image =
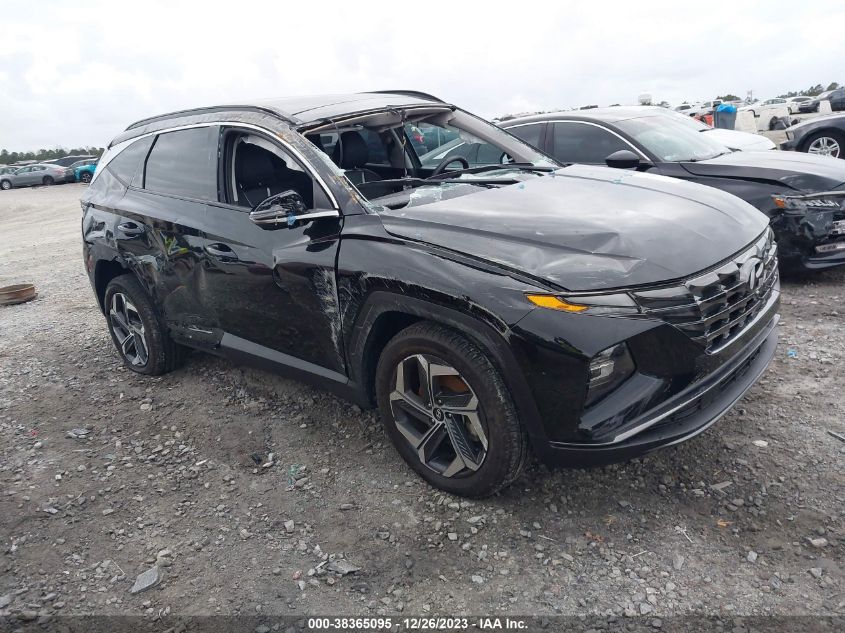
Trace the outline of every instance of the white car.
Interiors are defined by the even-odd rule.
[[[763,135],[727,129],[717,128],[712,127],[696,119],[682,115],[681,118],[686,121],[691,126],[730,149],[738,151],[764,151],[776,148],[776,144]]]
[[[675,107],[674,111],[685,115],[692,116],[697,113],[701,106],[701,103],[684,103]]]
[[[799,108],[800,104],[813,100],[813,97],[801,95],[798,96],[786,98],[786,104],[788,108],[790,114],[796,114],[799,112]]]

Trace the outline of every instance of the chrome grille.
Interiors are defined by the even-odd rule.
[[[659,318],[673,325],[711,352],[716,352],[741,334],[765,306],[778,279],[777,258],[777,248],[770,228],[760,239],[736,257],[716,269],[689,279],[679,285],[663,288],[632,293],[645,314]]]

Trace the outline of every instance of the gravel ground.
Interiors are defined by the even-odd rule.
[[[639,616],[658,627],[662,618],[691,613],[723,615],[845,614],[845,443],[827,432],[845,433],[845,272],[835,271],[785,281],[778,353],[767,373],[728,416],[696,439],[625,464],[597,469],[552,471],[535,466],[500,497],[475,503],[441,494],[417,479],[402,463],[382,432],[377,416],[309,387],[204,354],[192,353],[183,369],[159,378],[139,377],[124,369],[110,341],[81,263],[78,200],[83,184],[0,192],[0,285],[34,281],[41,295],[33,302],[0,310],[0,616],[45,622],[59,614],[132,614],[153,620],[167,614],[288,615],[292,614],[395,615],[513,614]],[[137,575],[146,574],[156,586],[132,594]]]

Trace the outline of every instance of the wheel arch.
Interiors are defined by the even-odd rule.
[[[801,142],[801,151],[807,152],[810,144],[821,135],[827,134],[839,139],[845,139],[845,130],[835,127],[827,126],[825,127],[815,129],[805,135]]]
[[[352,328],[347,346],[351,378],[358,385],[361,395],[371,407],[375,401],[375,376],[378,360],[387,343],[397,334],[411,325],[423,321],[435,323],[452,329],[465,336],[485,352],[501,375],[512,396],[520,417],[530,436],[545,435],[532,394],[518,362],[508,345],[505,332],[500,332],[491,325],[472,315],[455,309],[416,298],[385,291],[374,291],[363,305]]]
[[[94,277],[94,288],[101,311],[105,314],[105,293],[108,285],[115,277],[132,272],[118,260],[100,260],[95,264]]]

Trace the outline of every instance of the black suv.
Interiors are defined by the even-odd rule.
[[[399,91],[291,99],[258,105],[215,107],[173,113],[137,122],[113,140],[81,202],[85,265],[115,344],[130,370],[154,376],[175,368],[187,347],[257,364],[332,390],[364,406],[378,406],[388,435],[409,465],[435,486],[467,497],[489,495],[516,479],[531,450],[547,462],[583,466],[620,460],[696,436],[724,414],[761,375],[774,353],[779,295],[776,248],[765,217],[748,204],[719,190],[670,179],[590,166],[561,167],[510,134],[450,104],[421,93]],[[409,134],[415,127],[430,134],[432,126],[479,148],[469,158],[448,156],[432,167],[423,167]]]

